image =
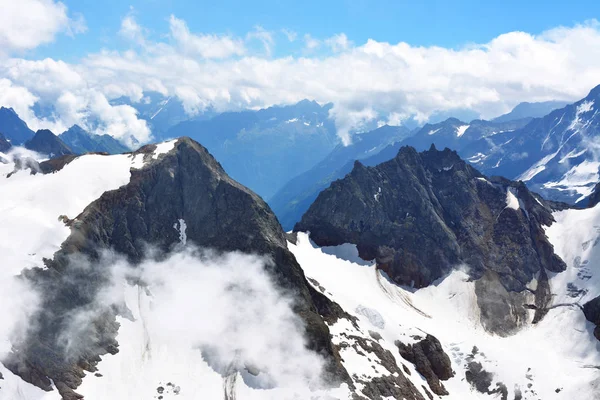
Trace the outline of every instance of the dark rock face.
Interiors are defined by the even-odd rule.
[[[118,326],[114,317],[120,311],[114,307],[107,309],[85,330],[89,342],[79,350],[77,358],[66,359],[56,341],[71,311],[87,307],[107,278],[108,268],[99,261],[90,271],[78,268],[78,256],[97,261],[103,249],[111,249],[125,256],[134,264],[142,260],[148,243],[167,253],[180,242],[179,233],[172,225],[179,219],[185,219],[187,240],[199,246],[221,251],[240,251],[268,256],[274,261],[269,270],[278,286],[296,295],[295,311],[306,323],[307,346],[326,357],[328,378],[334,382],[349,379],[331,342],[328,328],[318,312],[338,314],[340,310],[325,297],[314,291],[305,278],[302,270],[287,247],[284,233],[272,212],[260,197],[227,176],[217,161],[200,144],[183,137],[175,145],[175,149],[138,169],[132,169],[130,183],[116,190],[107,192],[91,204],[70,224],[72,233],[52,259],[47,261],[48,270],[30,270],[27,276],[44,294],[42,309],[37,322],[39,329],[31,334],[16,350],[6,366],[24,379],[46,390],[50,389],[49,377],[56,385],[64,399],[78,398],[74,391],[81,382],[84,370],[93,372],[101,354],[118,352],[118,344],[115,339]],[[149,144],[136,152],[150,158],[155,146]]]
[[[431,150],[420,153],[409,147],[403,147],[394,159],[369,169],[357,162],[352,172],[343,179],[335,182],[321,194],[296,226],[294,231],[310,231],[312,239],[321,246],[355,243],[363,259],[376,259],[378,264],[396,283],[418,287],[427,286],[461,263],[468,263],[472,277],[479,280],[488,269],[497,273],[502,284],[508,291],[522,291],[535,274],[543,268],[557,272],[565,269],[565,264],[554,252],[541,227],[554,221],[550,210],[534,197],[522,183],[512,182],[502,178],[486,178],[459,158],[456,153],[447,149],[443,151]],[[514,197],[517,210],[507,206],[507,199]]]
[[[374,358],[382,366],[391,374],[372,378],[361,377],[354,375],[355,380],[363,385],[362,393],[369,399],[376,400],[382,400],[386,398],[413,400],[425,400],[421,394],[411,381],[407,379],[397,364],[394,355],[388,350],[383,348],[377,341],[353,335],[345,336],[353,344],[352,346],[358,354],[368,354]],[[344,347],[349,346],[348,342],[344,342],[339,346]],[[356,395],[355,398],[364,398]]]
[[[280,189],[268,202],[277,216],[285,230],[291,230],[300,219],[321,191],[327,188],[332,181],[344,177],[352,168],[353,161],[367,158],[372,156],[393,143],[398,142],[410,135],[410,131],[406,128],[401,126],[389,126],[385,125],[377,129],[355,136],[351,145],[346,146],[339,144],[317,164],[305,172],[293,178]],[[393,158],[392,154],[388,159]]]
[[[600,341],[600,296],[588,302],[583,306],[583,311],[586,319],[596,325],[594,332],[594,336]]]
[[[0,152],[6,153],[12,146],[11,144],[1,132],[0,134]]]
[[[316,244],[326,246],[355,243],[363,260],[376,259],[378,267],[387,273],[395,283],[420,288],[429,285],[463,263],[468,265],[470,276],[476,280],[487,278],[477,283],[476,289],[485,327],[498,334],[510,334],[527,320],[527,312],[523,309],[524,295],[513,294],[525,291],[527,283],[543,270],[559,272],[566,268],[564,263],[554,252],[544,233],[543,226],[553,223],[550,205],[530,192],[523,183],[510,181],[499,177],[487,178],[459,158],[455,152],[449,150],[439,151],[434,148],[421,153],[409,147],[403,147],[394,159],[374,167],[366,167],[357,161],[352,172],[323,191],[293,230],[298,231],[309,231]]]
[[[401,356],[406,360],[414,364],[417,370],[427,381],[431,391],[438,395],[447,395],[449,394],[443,385],[440,381],[450,379],[454,374],[452,370],[450,358],[444,351],[438,339],[431,335],[427,335],[426,338],[412,345],[406,345],[398,341],[396,343],[399,349]]]
[[[32,139],[25,143],[25,148],[47,155],[51,158],[74,154],[72,150],[59,138],[50,131],[48,130],[39,130]]]

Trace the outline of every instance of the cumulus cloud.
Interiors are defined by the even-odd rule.
[[[109,100],[121,95],[139,102],[145,91],[156,91],[181,98],[187,113],[192,116],[210,104],[218,111],[265,107],[276,104],[290,104],[309,97],[323,103],[332,102],[336,105],[331,115],[346,142],[369,121],[397,122],[410,117],[423,124],[431,117],[441,113],[449,115],[458,110],[471,110],[486,119],[508,111],[520,101],[577,100],[600,82],[600,25],[596,20],[569,27],[559,27],[537,35],[521,32],[510,32],[499,36],[486,43],[471,44],[455,49],[432,46],[427,47],[370,40],[362,44],[352,43],[344,34],[322,39],[304,35],[302,57],[286,56],[270,58],[274,43],[272,33],[258,26],[244,38],[191,32],[183,20],[173,16],[169,19],[170,35],[165,41],[150,41],[136,50],[120,51],[105,50],[88,56],[78,65],[68,65],[56,60],[41,60],[37,67],[29,61],[10,60],[11,70],[0,66],[0,78],[11,79],[13,91],[18,87],[26,88],[27,94],[19,106],[23,108],[37,97],[41,101],[54,101],[59,97],[53,91],[68,91],[86,98],[80,86],[102,94]],[[134,36],[144,30],[131,20],[125,30]],[[141,123],[137,123],[136,138],[148,137]],[[251,52],[253,42],[259,42],[261,49]],[[120,132],[124,129],[106,129],[107,132]],[[24,78],[30,74],[33,78],[31,82]]]
[[[309,34],[304,34],[305,49],[310,52],[318,48],[321,44],[321,41],[313,37]]]
[[[63,3],[52,0],[26,0],[12,1],[1,1],[0,26],[0,52],[22,51],[32,49],[40,45],[52,42],[59,33],[75,34],[83,32],[87,29],[82,15],[78,14],[73,18],[69,17],[67,8]]]
[[[242,56],[245,52],[245,47],[242,41],[233,37],[224,35],[204,34],[195,34],[191,33],[185,21],[177,18],[172,14],[169,19],[170,32],[172,37],[176,43],[186,54],[193,55],[208,59],[219,59],[234,56]]]
[[[121,22],[121,26],[119,31],[119,35],[133,42],[141,45],[145,45],[145,31],[137,22],[132,12],[124,17]]]
[[[325,43],[335,52],[339,52],[344,51],[351,47],[353,44],[347,37],[344,33],[340,33],[333,36],[325,40]]]

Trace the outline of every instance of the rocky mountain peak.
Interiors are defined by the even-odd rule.
[[[36,152],[48,155],[51,158],[73,154],[73,151],[57,136],[53,134],[50,130],[44,129],[37,131],[33,138],[25,143],[25,147]]]
[[[100,266],[83,271],[74,260],[84,257],[92,261],[100,259],[104,249],[124,256],[135,266],[147,256],[148,244],[164,255],[187,243],[219,252],[241,252],[261,255],[273,261],[267,268],[277,286],[296,295],[294,309],[306,324],[307,346],[325,357],[328,377],[334,381],[349,379],[331,342],[328,327],[318,313],[331,308],[331,302],[310,286],[292,253],[288,250],[285,235],[273,213],[260,197],[228,176],[221,166],[205,148],[190,138],[182,138],[156,145],[147,145],[130,154],[133,166],[129,183],[115,190],[109,191],[87,206],[81,214],[67,221],[72,232],[52,259],[46,261],[46,269],[35,269],[27,273],[28,278],[44,292],[44,297],[35,330],[15,350],[6,364],[16,375],[48,391],[51,379],[65,400],[79,398],[76,392],[84,370],[93,372],[99,355],[118,352],[116,315],[122,311],[117,307],[109,308],[93,322],[88,342],[76,357],[65,358],[56,340],[73,310],[86,306],[108,278],[106,269]]]
[[[512,307],[490,310],[485,302],[492,298],[482,293],[524,293],[528,283],[541,271],[563,271],[566,265],[554,252],[544,233],[544,227],[553,221],[550,208],[530,192],[524,184],[501,178],[487,178],[460,159],[456,152],[446,149],[441,151],[433,149],[420,153],[410,147],[403,147],[394,159],[374,167],[357,167],[343,179],[336,181],[320,195],[295,227],[294,231],[308,231],[316,244],[326,246],[355,243],[362,258],[368,260],[375,259],[379,268],[398,284],[420,288],[431,284],[459,266],[466,265],[472,278],[480,282],[483,319],[490,313],[488,328],[499,333],[508,333],[517,328],[518,320],[492,327],[491,321],[505,321]],[[509,304],[513,303],[508,294],[501,300]]]

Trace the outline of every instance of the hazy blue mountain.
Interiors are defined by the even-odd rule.
[[[109,135],[98,135],[89,133],[77,125],[72,127],[58,136],[74,153],[79,154],[90,152],[103,152],[111,154],[117,154],[130,151],[130,149]]]
[[[522,102],[516,106],[508,113],[492,119],[493,122],[505,122],[527,118],[537,118],[545,116],[554,110],[565,107],[568,103],[564,101],[548,101],[544,102]]]
[[[270,199],[269,203],[285,230],[290,230],[308,208],[322,190],[329,186],[332,181],[341,178],[350,171],[354,160],[363,159],[378,153],[392,143],[399,141],[407,137],[411,133],[406,127],[384,126],[373,131],[355,135],[352,144],[348,146],[338,145],[321,161],[311,169],[299,175],[288,182]]]
[[[34,132],[28,128],[27,124],[22,120],[19,117],[12,108],[0,107],[0,131],[8,141],[10,141],[12,145],[21,145],[34,136]]]
[[[49,158],[53,158],[65,155],[70,155],[75,153],[58,137],[49,130],[44,129],[37,131],[32,139],[28,140],[25,144],[26,148],[48,156]]]
[[[155,141],[159,141],[168,138],[167,133],[169,129],[181,122],[189,120],[204,120],[212,118],[218,113],[211,107],[193,116],[191,116],[186,113],[182,103],[177,97],[165,96],[157,92],[145,92],[141,101],[137,102],[133,102],[127,97],[121,97],[111,101],[112,105],[130,105],[138,111],[138,117],[142,119],[146,120],[151,130]]]
[[[267,199],[277,192],[290,178],[298,175],[311,168],[328,154],[340,142],[333,122],[329,117],[330,104],[322,106],[313,101],[304,100],[294,105],[279,107],[273,107],[256,111],[227,112],[216,116],[208,120],[195,120],[182,122],[170,129],[165,136],[174,137],[188,136],[204,145],[218,159],[229,175]]]
[[[6,153],[12,146],[11,144],[1,132],[0,134],[0,152]]]
[[[449,148],[460,152],[464,148],[470,144],[483,138],[490,137],[502,132],[513,131],[525,125],[530,120],[526,119],[499,123],[482,120],[474,120],[469,123],[463,122],[455,118],[450,118],[442,122],[434,124],[426,124],[412,136],[404,140],[401,145],[406,145],[414,147],[419,151],[427,150],[433,144],[439,149]]]
[[[542,118],[536,118],[517,131],[501,136],[494,147],[474,157],[472,153],[469,159],[475,167],[487,174],[501,175],[511,179],[517,179],[526,182],[530,188],[551,199],[573,202],[583,199],[591,193],[599,178],[600,161],[596,150],[600,135],[600,85],[592,90],[584,99],[552,112]]]

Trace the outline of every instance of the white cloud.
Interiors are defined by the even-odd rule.
[[[304,34],[305,50],[312,51],[318,48],[321,44],[321,42],[317,39],[313,38],[310,34]]]
[[[297,32],[287,29],[282,29],[281,32],[287,37],[288,41],[293,42],[297,39]]]
[[[63,32],[71,35],[84,32],[87,30],[82,14],[77,14],[73,19],[69,17],[67,8],[63,3],[52,0],[1,0],[0,6],[0,52],[22,51],[32,49],[40,45],[52,42],[57,34]]]
[[[145,31],[137,22],[134,15],[130,13],[121,20],[121,26],[119,31],[119,35],[131,41],[140,45],[145,45],[146,42],[145,37]]]
[[[125,95],[136,101],[141,100],[144,91],[156,91],[181,98],[187,111],[191,116],[211,104],[218,111],[248,108],[255,109],[275,104],[292,103],[307,98],[336,104],[331,115],[345,141],[367,121],[399,122],[400,118],[413,117],[422,123],[435,113],[452,114],[453,110],[472,110],[485,118],[499,115],[522,101],[575,100],[585,96],[590,89],[600,83],[600,25],[596,20],[571,27],[560,27],[538,35],[515,31],[501,35],[487,43],[475,44],[456,49],[412,46],[403,42],[395,44],[370,40],[361,45],[353,44],[341,34],[321,42],[307,34],[303,40],[307,48],[314,50],[327,44],[341,51],[315,54],[308,52],[302,57],[265,57],[262,50],[251,53],[244,46],[250,41],[263,40],[270,47],[269,32],[259,28],[248,34],[245,40],[233,37],[190,33],[184,21],[170,17],[171,40],[164,42],[150,42],[138,49],[121,52],[106,50],[88,56],[79,64],[73,65],[54,60],[28,61],[13,59],[0,65],[0,77],[11,80],[10,101],[22,110],[37,99],[49,103],[57,100],[63,92],[70,92],[91,102],[91,92],[100,93],[109,99]],[[149,137],[140,122],[133,130],[138,138]],[[96,116],[93,109],[82,107],[78,115]],[[19,86],[27,91],[20,100],[14,94]],[[123,129],[107,129],[108,132],[123,132]]]
[[[333,118],[336,122],[336,126],[338,134],[344,145],[348,145],[352,143],[352,131],[360,131],[370,122],[374,121],[377,117],[378,114],[370,107],[368,107],[356,110],[346,108],[335,105],[329,112],[331,118]]]
[[[0,362],[11,350],[12,345],[17,343],[24,338],[31,327],[31,317],[35,315],[39,307],[40,299],[38,294],[25,279],[10,274],[6,270],[0,271],[0,303],[3,305],[0,308],[0,320],[3,322],[0,325]]]
[[[211,34],[202,34],[198,35],[191,33],[185,21],[177,18],[172,14],[169,19],[170,31],[172,37],[180,48],[187,54],[208,59],[218,59],[227,58],[233,56],[242,56],[245,52],[245,48],[242,41],[228,36],[222,36]]]
[[[349,40],[344,33],[340,33],[333,36],[325,40],[325,43],[335,52],[339,52],[344,51],[348,49],[353,46],[353,42]]]
[[[257,40],[261,42],[264,48],[267,57],[271,56],[272,52],[275,42],[272,33],[266,30],[260,26],[255,26],[254,30],[248,33],[246,37],[247,40]]]
[[[216,372],[224,377],[237,372],[254,388],[261,389],[288,388],[297,393],[298,398],[311,398],[311,389],[325,383],[322,378],[323,357],[306,349],[305,328],[303,322],[293,311],[294,299],[280,292],[264,268],[270,261],[259,257],[240,253],[215,254],[209,251],[195,249],[189,244],[180,251],[158,261],[147,259],[137,266],[130,266],[122,259],[111,254],[100,261],[102,269],[112,273],[111,282],[101,289],[92,303],[73,311],[69,318],[69,323],[59,337],[58,342],[67,356],[77,358],[81,349],[91,347],[86,341],[94,336],[94,320],[113,305],[129,307],[132,317],[139,314],[138,323],[144,325],[144,342],[153,346],[137,342],[135,336],[119,335],[122,351],[136,356],[139,351],[144,351],[144,362],[139,366],[141,374],[163,351],[190,353],[200,350],[204,362]],[[126,386],[118,363],[112,370],[103,370],[101,363],[100,370],[110,380],[118,376],[120,384],[114,387],[116,397],[121,398],[119,390]],[[78,268],[100,268],[76,257]],[[144,282],[145,288],[131,288],[126,282]],[[223,396],[220,384],[217,393],[210,393],[210,397]],[[254,370],[255,376],[248,374],[247,370]],[[195,361],[189,357],[182,363]],[[195,379],[207,378],[197,375]]]

